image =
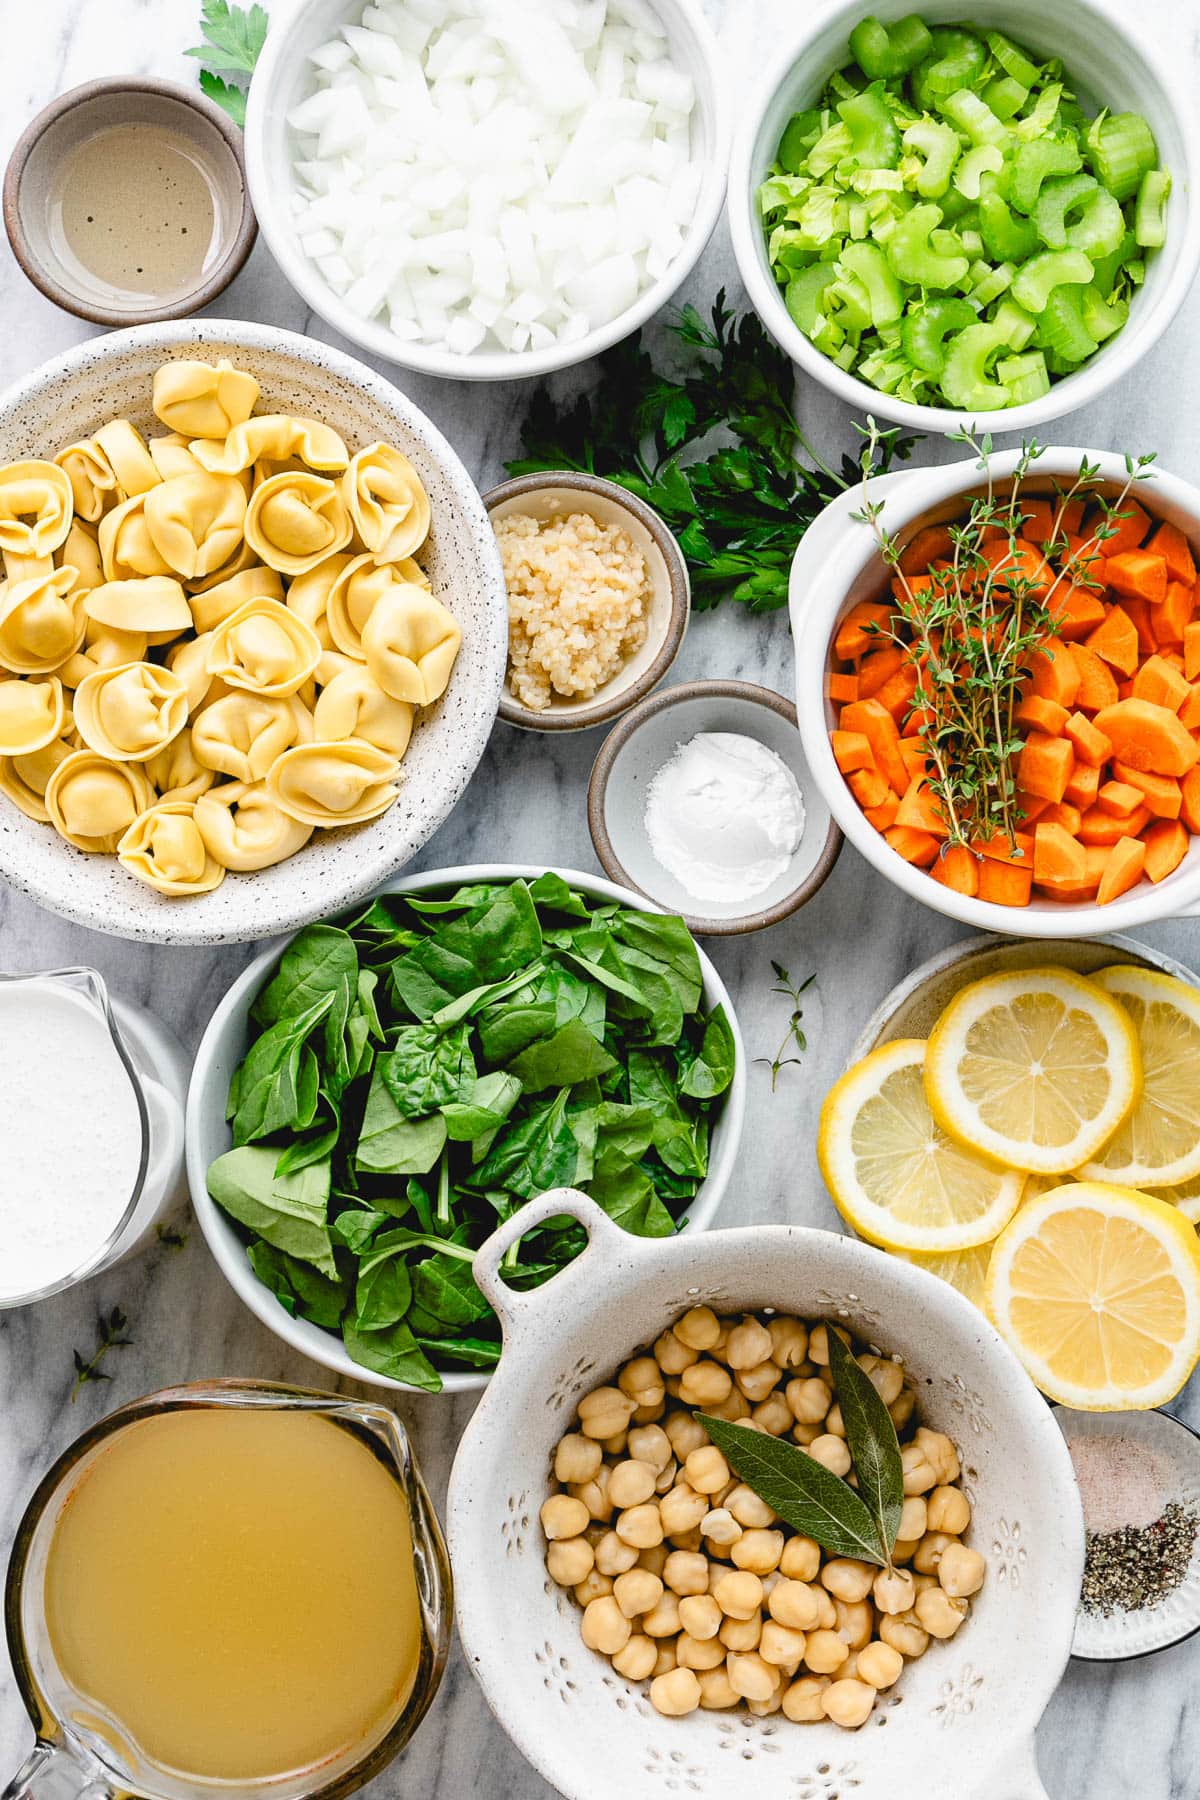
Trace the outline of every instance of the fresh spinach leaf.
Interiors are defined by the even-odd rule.
[[[435,1113],[423,1119],[409,1120],[402,1114],[392,1095],[380,1065],[385,1059],[377,1058],[355,1151],[355,1166],[360,1171],[385,1174],[424,1174],[436,1165],[446,1139],[445,1119]]]
[[[380,1250],[373,1246],[370,1252],[361,1258],[355,1290],[355,1325],[361,1331],[379,1330],[398,1323],[408,1312],[412,1297],[412,1280],[404,1250]]]
[[[722,1006],[718,1006],[707,1019],[699,1051],[688,1061],[680,1083],[680,1092],[701,1100],[711,1100],[727,1090],[732,1080],[735,1066],[735,1050],[733,1034]]]
[[[615,1059],[605,1050],[581,1019],[575,1017],[549,1037],[531,1045],[512,1060],[508,1069],[521,1083],[526,1093],[537,1093],[551,1087],[569,1087],[598,1077],[617,1067]]]
[[[567,1115],[567,1091],[562,1089],[552,1101],[535,1105],[526,1116],[501,1133],[477,1173],[480,1184],[503,1187],[527,1200],[551,1188],[573,1183],[579,1158],[579,1147]]]
[[[351,1284],[340,1275],[332,1279],[308,1264],[261,1240],[250,1245],[247,1255],[255,1274],[273,1292],[289,1313],[328,1329],[337,1329],[349,1300]]]
[[[483,1059],[490,1064],[505,1064],[532,1043],[551,1033],[556,1027],[556,1009],[552,1003],[517,1005],[501,1008],[494,1014],[482,1014],[476,1022]]]
[[[417,1119],[452,1101],[460,1100],[475,1087],[476,1073],[467,1023],[441,1033],[429,1023],[401,1027],[394,1037],[390,1051],[378,1055],[376,1067],[400,1114],[407,1119]]]
[[[402,1322],[382,1330],[363,1330],[348,1318],[343,1325],[343,1339],[348,1355],[363,1367],[424,1391],[440,1392],[443,1386],[441,1378],[407,1326]]]
[[[328,992],[305,1011],[280,1021],[261,1034],[255,1041],[239,1069],[232,1122],[234,1142],[238,1147],[283,1131],[306,1132],[316,1114],[319,1085],[319,1066],[308,1040],[334,1004],[334,996]]]
[[[503,1071],[495,1071],[479,1078],[475,1083],[469,1100],[448,1102],[441,1109],[450,1141],[474,1144],[481,1139],[492,1138],[505,1122],[523,1091],[521,1082],[514,1074]]]
[[[327,1221],[331,1174],[329,1162],[310,1165],[291,1174],[276,1174],[277,1148],[248,1146],[233,1149],[215,1160],[208,1170],[208,1187],[212,1199],[241,1224],[276,1248],[313,1265],[332,1280],[338,1277]]]

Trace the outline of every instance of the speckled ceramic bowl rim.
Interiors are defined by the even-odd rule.
[[[699,699],[736,699],[766,706],[796,728],[796,706],[771,689],[745,681],[705,679],[676,685],[639,703],[606,737],[594,762],[588,785],[587,806],[589,830],[599,860],[611,878],[661,906],[664,902],[636,883],[617,857],[606,823],[607,787],[617,756],[629,740],[649,719],[681,702]],[[833,815],[820,857],[804,881],[775,905],[755,913],[734,917],[714,918],[686,913],[682,915],[692,932],[707,936],[728,936],[752,933],[783,921],[813,897],[829,876],[839,856],[845,838]]]
[[[655,688],[669,671],[682,646],[690,614],[690,581],[686,563],[676,537],[659,514],[645,502],[616,483],[578,471],[545,471],[513,478],[484,493],[483,502],[489,514],[503,502],[557,487],[599,496],[628,512],[649,532],[663,556],[669,577],[670,609],[667,630],[658,653],[642,674],[622,687],[620,672],[605,684],[596,700],[566,716],[556,716],[552,707],[538,713],[520,704],[509,691],[506,680],[500,694],[499,718],[522,729],[550,732],[575,731],[592,728],[620,715]]]
[[[4,176],[2,205],[5,228],[16,260],[28,279],[52,302],[76,316],[101,325],[131,327],[187,317],[215,299],[242,269],[256,240],[258,228],[249,193],[241,134],[230,118],[216,104],[180,84],[156,78],[115,76],[92,80],[67,91],[41,110],[28,124],[14,146]],[[88,302],[52,277],[33,252],[20,217],[20,189],[29,158],[46,130],[69,112],[102,97],[121,93],[155,95],[189,107],[217,131],[236,167],[243,196],[238,228],[217,265],[196,288],[167,305],[132,310],[107,308]]]

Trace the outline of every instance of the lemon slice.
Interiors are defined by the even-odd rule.
[[[1183,1216],[1193,1225],[1200,1226],[1200,1177],[1194,1177],[1190,1181],[1174,1187],[1146,1186],[1141,1190],[1176,1206]]]
[[[1098,1411],[1148,1409],[1167,1403],[1188,1379],[1200,1353],[1200,1239],[1176,1207],[1132,1189],[1095,1182],[1078,1182],[1055,1188],[1021,1209],[994,1246],[987,1279],[987,1310],[1040,1389],[1051,1398],[1077,1409]]]
[[[955,1288],[981,1310],[985,1309],[986,1276],[993,1248],[993,1240],[956,1252],[929,1254],[901,1250],[896,1252],[897,1256],[935,1275]]]
[[[1083,1177],[1141,1187],[1174,1187],[1200,1174],[1200,993],[1168,975],[1139,967],[1120,965],[1101,970],[1091,979],[1119,1002],[1132,1019],[1139,1041],[1144,1083],[1140,1100],[1113,1137],[1080,1168]]]
[[[1066,968],[1042,967],[991,976],[965,987],[950,1001],[930,1036],[926,1062],[926,1084],[932,1114],[947,1133],[979,1153],[1033,1173],[1061,1173],[1077,1169],[1100,1151],[1131,1110],[1140,1090],[1141,1074],[1137,1037],[1129,1016],[1111,996]]]
[[[934,1252],[959,1251],[993,1239],[1017,1207],[1023,1183],[1022,1175],[998,1168],[955,1143],[934,1121],[927,1104],[923,1072],[926,1044],[920,1040],[898,1040],[881,1046],[847,1072],[826,1096],[820,1119],[817,1149],[822,1174],[841,1214],[861,1236],[886,1248]]]

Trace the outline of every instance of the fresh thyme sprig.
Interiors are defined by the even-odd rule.
[[[772,1092],[776,1090],[778,1078],[783,1068],[799,1064],[807,1047],[807,1038],[802,1026],[803,1015],[801,998],[816,979],[815,971],[798,985],[794,984],[787,969],[773,959],[771,966],[776,978],[776,984],[770,991],[791,999],[792,1009],[782,1042],[773,1058],[760,1057],[755,1059],[759,1063],[770,1063]],[[802,1054],[793,1056],[784,1055],[792,1046]]]
[[[921,671],[908,711],[925,714],[919,740],[930,762],[929,784],[947,828],[947,848],[1001,839],[1017,855],[1017,833],[1023,821],[1015,770],[1023,739],[1015,718],[1023,687],[1056,629],[1055,601],[1071,581],[1084,586],[1104,541],[1115,534],[1121,509],[1135,481],[1145,476],[1154,456],[1125,457],[1126,481],[1114,500],[1101,493],[1099,467],[1084,460],[1069,486],[1053,485],[1055,509],[1044,556],[1060,565],[1047,584],[1044,567],[1027,576],[1016,548],[1021,537],[1023,489],[1043,450],[1035,441],[1023,444],[1007,495],[997,496],[991,463],[992,439],[965,427],[949,436],[975,453],[983,479],[981,492],[971,498],[966,518],[947,527],[951,545],[949,566],[915,580],[902,567],[902,548],[880,522],[886,503],[872,498],[869,483],[881,470],[880,447],[886,435],[868,418],[861,458],[863,507],[851,517],[872,529],[893,581],[897,612],[890,626],[873,627],[881,639],[906,647]],[[1099,508],[1102,520],[1085,543],[1073,547],[1065,523],[1071,503],[1084,498]],[[988,545],[1003,539],[1009,556],[984,554]]]
[[[79,1349],[72,1351],[75,1376],[70,1392],[70,1400],[73,1405],[83,1386],[91,1382],[110,1380],[112,1376],[102,1369],[101,1365],[109,1350],[132,1345],[133,1339],[126,1334],[130,1322],[118,1304],[107,1316],[102,1314],[98,1321],[98,1343],[90,1359],[85,1361]]]

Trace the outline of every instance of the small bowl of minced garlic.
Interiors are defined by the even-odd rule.
[[[690,609],[690,585],[686,563],[674,535],[656,511],[617,484],[582,472],[565,471],[521,476],[501,484],[483,496],[500,548],[509,606],[509,657],[498,715],[508,723],[530,730],[575,731],[611,722],[652,691],[666,675],[682,646]]]
[[[748,682],[710,679],[674,685],[642,700],[609,732],[592,767],[588,795],[588,822],[598,859],[611,877],[685,919],[691,931],[703,935],[739,935],[779,923],[813,897],[833,869],[843,838],[810,774],[792,704],[774,691]]]

